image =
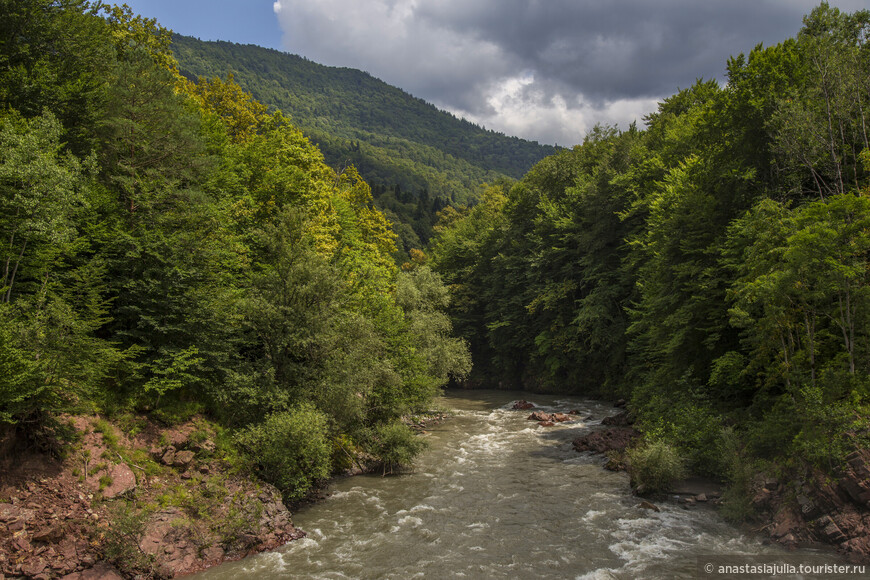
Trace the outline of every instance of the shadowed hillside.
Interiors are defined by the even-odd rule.
[[[174,35],[173,48],[183,74],[191,78],[234,75],[236,81],[259,101],[282,110],[320,146],[332,166],[355,165],[377,194],[380,189],[399,189],[414,196],[425,190],[429,196],[462,203],[474,200],[480,183],[493,181],[505,176],[519,178],[541,159],[556,152],[556,148],[486,130],[474,124],[456,117],[358,70],[322,66],[298,56],[256,46],[222,42],[205,42],[194,38]]]

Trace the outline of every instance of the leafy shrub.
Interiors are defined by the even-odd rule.
[[[399,421],[389,423],[378,426],[375,430],[372,452],[383,464],[384,474],[388,471],[392,473],[393,469],[400,466],[410,464],[417,455],[426,448],[427,443],[413,432],[409,427]]]
[[[675,447],[662,440],[655,440],[633,449],[628,452],[629,468],[633,484],[638,493],[664,491],[672,481],[685,477],[686,471],[683,459]]]
[[[728,520],[734,522],[741,522],[750,519],[754,514],[754,509],[752,503],[752,481],[756,474],[761,471],[757,463],[747,456],[745,448],[732,428],[723,428],[721,434],[721,448],[723,453],[722,462],[726,465],[729,484],[722,497],[721,514]]]
[[[657,404],[654,412],[641,417],[645,431],[652,439],[672,442],[684,459],[687,468],[694,473],[707,476],[720,477],[726,476],[727,466],[722,463],[721,440],[722,420],[710,406],[700,402],[686,401],[673,401],[663,397]]]
[[[697,404],[688,404],[681,408],[676,415],[674,434],[668,439],[678,443],[680,451],[685,457],[690,470],[701,475],[712,476],[721,476],[728,467],[722,463],[721,442],[722,421],[716,412],[709,406]]]
[[[139,546],[139,542],[144,531],[147,514],[143,511],[138,510],[126,503],[122,502],[113,509],[109,520],[110,526],[106,532],[103,544],[105,558],[114,564],[130,578],[140,573],[147,577],[154,577],[154,555],[146,554]]]
[[[170,397],[164,397],[161,407],[152,411],[151,417],[168,426],[178,425],[188,421],[198,414],[202,413],[205,407],[203,403],[198,401],[175,400]]]
[[[129,412],[125,412],[118,415],[115,419],[116,422],[122,431],[129,436],[132,437],[142,432],[147,426],[147,419],[142,416],[135,415]]]
[[[289,411],[269,415],[263,423],[251,426],[239,433],[237,441],[257,469],[262,478],[278,487],[288,500],[299,500],[310,491],[317,481],[325,478],[330,474],[332,446],[328,437],[326,416],[311,405],[303,405]]]

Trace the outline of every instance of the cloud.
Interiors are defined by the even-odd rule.
[[[807,0],[656,0],[473,0],[277,0],[273,6],[284,33],[284,48],[324,64],[359,68],[450,111],[497,130],[548,143],[575,144],[597,121],[624,125],[652,110],[656,101],[701,78],[723,78],[728,56],[751,50],[757,43],[774,44],[798,32],[802,16],[816,4]],[[842,0],[841,7],[846,10],[859,9],[860,0]]]

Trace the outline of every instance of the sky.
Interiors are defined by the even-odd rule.
[[[179,33],[207,40],[225,40],[283,50],[325,65],[358,68],[452,113],[490,129],[544,143],[568,146],[578,143],[597,122],[625,128],[656,108],[656,103],[700,78],[724,80],[728,56],[748,52],[759,43],[770,46],[798,33],[802,17],[819,3],[811,0],[125,0],[135,12],[152,18]],[[830,4],[848,12],[866,8],[866,0],[838,0]]]

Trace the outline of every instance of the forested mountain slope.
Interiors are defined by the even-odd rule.
[[[506,176],[518,179],[539,160],[555,152],[556,148],[493,132],[456,117],[358,70],[323,66],[297,56],[271,49],[227,42],[207,42],[175,34],[172,45],[182,73],[190,78],[234,75],[234,80],[261,102],[280,109],[320,146],[328,162],[335,167],[353,164],[374,190],[395,188],[416,194],[425,189],[429,196],[464,203],[475,198],[478,185]]]

